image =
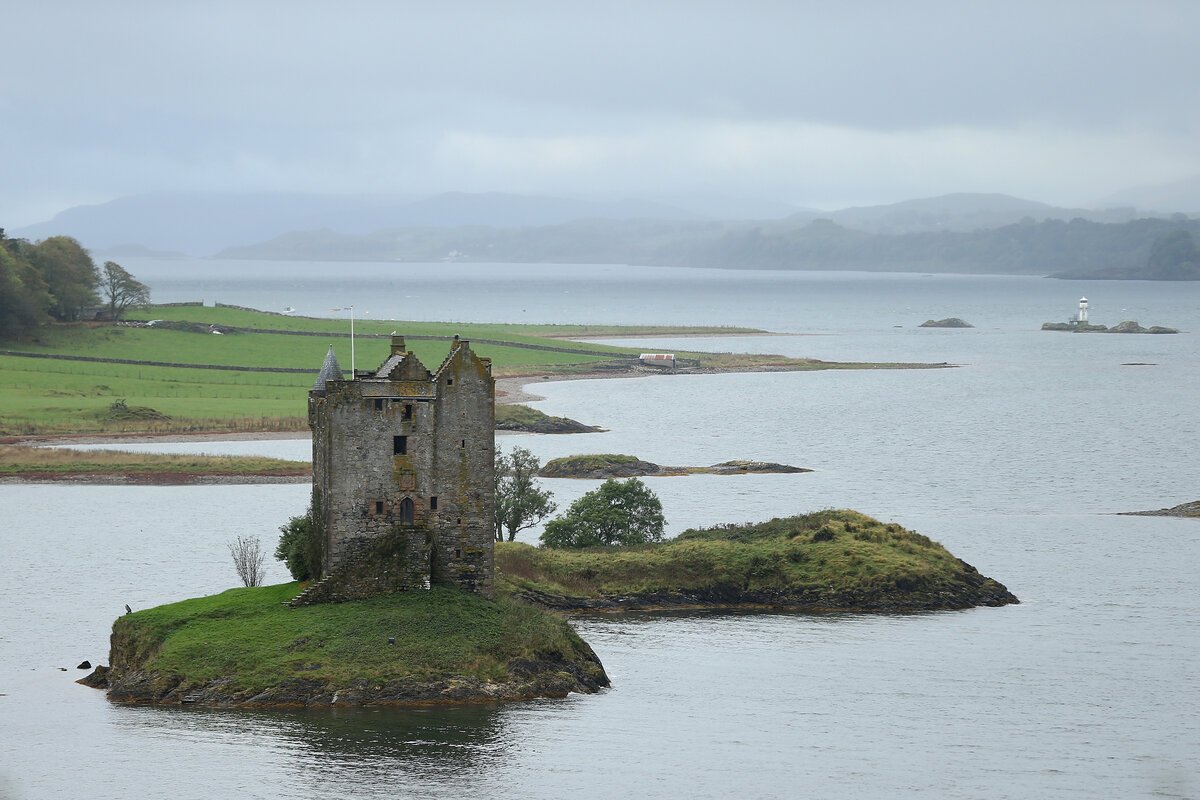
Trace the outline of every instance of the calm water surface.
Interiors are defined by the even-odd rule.
[[[844,360],[946,361],[964,366],[953,370],[696,376],[541,384],[539,408],[612,428],[609,433],[570,437],[504,436],[500,444],[530,446],[542,459],[577,452],[631,452],[664,464],[706,464],[737,457],[784,461],[817,469],[807,475],[652,478],[673,530],[847,505],[925,532],[1017,593],[1022,606],[913,616],[659,615],[577,620],[615,682],[608,693],[556,701],[454,710],[245,713],[113,707],[99,693],[73,684],[79,660],[106,661],[108,627],[126,602],[137,608],[222,590],[234,582],[224,543],[244,533],[272,540],[279,522],[304,510],[307,486],[139,487],[0,486],[0,560],[0,798],[254,797],[829,797],[1066,798],[1199,796],[1200,618],[1200,521],[1112,515],[1200,499],[1196,412],[1200,361],[1195,336],[1076,336],[1032,331],[1042,320],[1063,317],[1085,293],[1102,323],[1127,317],[1200,332],[1200,287],[1134,283],[1078,284],[1024,278],[809,275],[600,267],[560,275],[545,267],[516,267],[506,279],[469,266],[465,285],[440,266],[380,265],[354,286],[323,278],[320,266],[271,265],[257,270],[225,270],[206,281],[151,282],[159,299],[211,298],[246,305],[317,307],[334,290],[378,299],[387,316],[446,318],[452,308],[391,295],[401,291],[434,298],[453,293],[462,320],[724,323],[824,335],[648,342],[646,347],[757,350]],[[169,447],[306,456],[307,441]],[[919,321],[955,315],[979,326],[967,331],[916,330]],[[547,480],[563,507],[594,483]],[[526,310],[496,311],[510,291]],[[269,580],[287,578],[275,562]]]

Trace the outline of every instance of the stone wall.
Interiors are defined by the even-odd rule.
[[[310,392],[309,419],[313,432],[314,496],[320,496],[325,535],[323,574],[330,577],[359,556],[363,542],[379,542],[398,527],[422,533],[425,549],[406,548],[409,572],[424,576],[421,581],[405,577],[404,589],[433,581],[450,583],[491,596],[493,582],[494,434],[494,385],[488,360],[478,358],[464,341],[456,341],[450,354],[433,376],[404,346],[401,337],[394,338],[392,355],[376,375],[360,374],[356,380],[327,380],[323,391]],[[352,580],[357,586],[369,585],[361,575]],[[380,586],[400,585],[388,578]]]
[[[431,538],[427,529],[415,527],[395,526],[380,537],[355,539],[344,542],[342,546],[342,562],[323,578],[310,584],[301,595],[289,602],[294,607],[330,602],[341,602],[408,590],[429,588],[428,562],[430,558]]]

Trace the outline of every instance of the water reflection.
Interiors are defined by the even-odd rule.
[[[329,788],[341,784],[359,796],[375,787],[460,784],[473,781],[475,776],[509,755],[513,738],[505,732],[503,708],[498,705],[472,705],[447,708],[384,708],[283,711],[245,711],[139,707],[116,707],[116,726],[125,734],[156,743],[167,741],[218,747],[230,757],[243,750],[257,762],[273,759],[297,788],[305,786]]]

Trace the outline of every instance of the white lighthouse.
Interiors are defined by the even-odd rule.
[[[1086,297],[1082,297],[1079,302],[1079,306],[1077,323],[1081,325],[1086,325],[1088,322],[1088,301]]]

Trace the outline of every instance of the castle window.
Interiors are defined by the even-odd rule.
[[[384,501],[375,501],[374,505],[376,514],[380,515],[384,513]]]
[[[448,378],[446,382],[447,385],[452,385],[453,383],[453,378]]]
[[[412,404],[405,404],[402,416],[402,420],[408,421],[413,419],[413,408],[414,408]]]
[[[376,411],[380,411],[384,410],[384,399],[374,399],[374,408]]]
[[[393,455],[402,455],[407,454],[407,436],[400,435],[393,437]]]
[[[462,556],[462,550],[460,549],[456,549],[455,552],[454,557],[459,560]]]
[[[461,439],[463,440],[460,440],[460,448],[465,448],[465,439]]]
[[[438,506],[438,500],[437,496],[430,496],[430,510],[437,510]]]

